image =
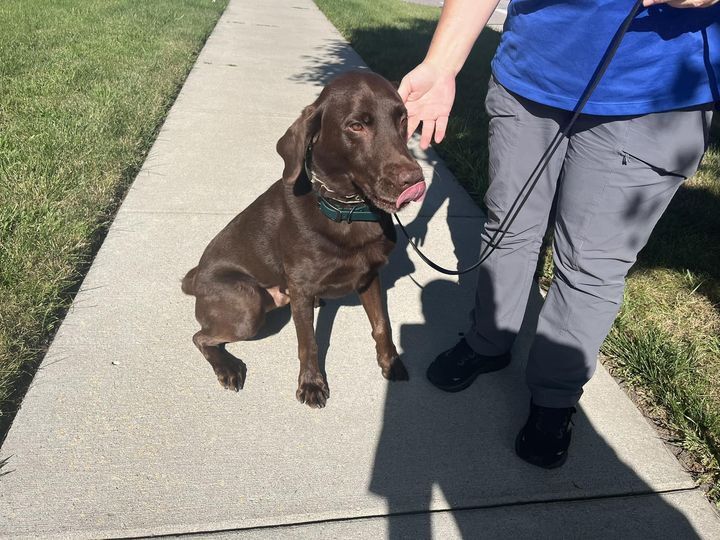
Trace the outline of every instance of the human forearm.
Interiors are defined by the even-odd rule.
[[[408,115],[408,137],[422,123],[420,147],[425,148],[429,145],[434,134],[435,142],[440,143],[444,137],[455,94],[455,78],[465,62],[477,38],[500,0],[446,0],[429,49],[424,61],[404,77],[399,87],[398,92],[405,103]]]
[[[653,5],[666,3],[672,7],[679,8],[706,8],[717,4],[719,0],[644,0],[642,4],[646,7],[649,7]]]
[[[459,72],[468,56],[474,43],[500,1],[498,0],[445,0],[443,9],[429,49],[424,61],[438,68],[451,71],[454,75]]]

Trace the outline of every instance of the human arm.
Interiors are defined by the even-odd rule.
[[[700,8],[709,7],[718,3],[719,0],[643,0],[643,7],[649,7],[653,5],[666,3],[672,7],[679,8]]]
[[[445,134],[449,115],[455,96],[455,78],[465,62],[477,38],[497,6],[500,0],[446,0],[428,52],[423,62],[404,77],[398,90],[408,110],[408,138],[422,121],[421,148],[427,148],[434,137],[436,143],[441,142]]]

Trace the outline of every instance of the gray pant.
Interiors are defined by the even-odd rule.
[[[681,183],[695,172],[706,149],[711,115],[711,104],[690,110],[674,111],[633,117],[581,116],[569,138],[564,140],[501,244],[480,269],[472,327],[465,337],[472,348],[480,354],[497,355],[509,351],[523,318],[542,241],[555,197],[557,197],[554,227],[554,279],[541,310],[537,331],[528,359],[527,379],[535,404],[550,407],[568,407],[577,404],[584,385],[594,373],[599,348],[608,333],[621,304],[626,274]],[[485,198],[489,216],[482,235],[484,246],[495,231],[560,125],[568,121],[569,113],[520,98],[491,79],[485,106],[489,115],[490,186]]]

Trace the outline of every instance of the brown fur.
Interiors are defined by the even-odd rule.
[[[234,219],[209,243],[197,267],[190,270],[181,283],[183,292],[196,296],[195,315],[202,328],[192,339],[213,368],[222,386],[238,391],[244,385],[246,365],[224,349],[226,343],[250,339],[261,329],[267,311],[289,301],[297,334],[300,365],[296,398],[312,407],[323,407],[330,393],[319,368],[313,324],[313,308],[318,298],[339,297],[357,291],[369,318],[382,374],[390,380],[407,379],[407,373],[394,347],[377,272],[385,264],[396,239],[389,212],[396,211],[394,202],[404,189],[422,179],[422,171],[405,147],[406,111],[395,89],[383,77],[367,72],[354,72],[336,78],[290,127],[276,146],[285,164],[282,177]],[[333,222],[319,211],[317,197],[303,168],[307,146],[312,142],[312,168],[335,196],[358,194],[381,212],[380,222]]]

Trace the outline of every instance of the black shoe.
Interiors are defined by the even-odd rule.
[[[517,437],[515,443],[515,450],[519,457],[531,464],[548,469],[552,469],[562,466],[566,461],[571,438],[572,415],[577,412],[574,407],[564,408],[551,408],[538,406],[531,402],[529,418]]]
[[[432,384],[442,390],[449,392],[458,392],[470,386],[480,374],[499,370],[505,367],[510,363],[511,357],[510,353],[497,356],[487,356],[478,354],[470,348],[463,337],[454,347],[440,354],[430,365],[427,370],[427,377]]]

